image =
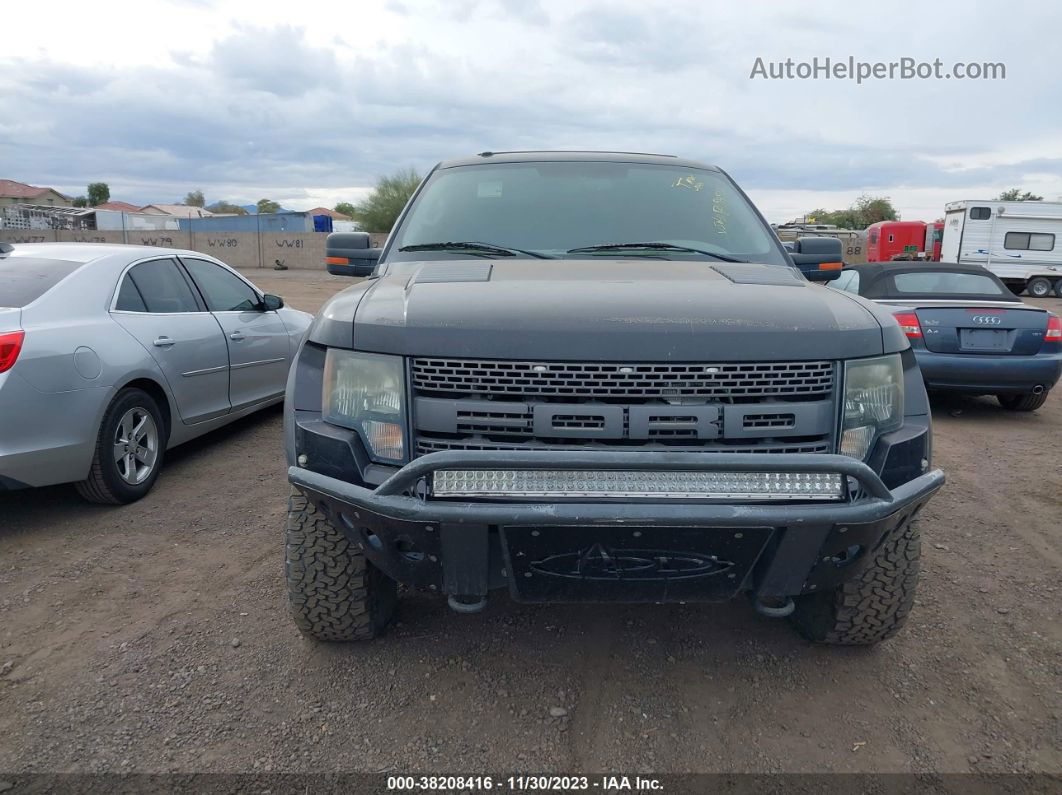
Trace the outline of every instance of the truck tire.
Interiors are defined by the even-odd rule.
[[[919,575],[921,543],[917,520],[909,516],[902,524],[893,530],[871,554],[871,559],[856,578],[830,591],[798,597],[792,620],[798,632],[811,641],[832,645],[873,645],[896,634],[905,624],[913,604]]]
[[[295,623],[304,634],[316,640],[330,642],[369,641],[381,634],[393,618],[397,604],[397,584],[369,562],[362,551],[340,531],[297,490],[289,496],[286,529],[285,573],[289,602]]]
[[[1037,394],[1032,392],[1004,395],[997,395],[997,399],[1003,408],[1013,411],[1019,411],[1026,412],[1033,411],[1042,407],[1046,400],[1049,393],[1048,389]]]
[[[1062,278],[1059,278],[1055,283],[1054,292],[1057,297],[1062,298]]]
[[[118,393],[107,408],[99,429],[91,466],[87,479],[74,484],[79,495],[90,502],[114,505],[131,503],[145,496],[155,483],[162,466],[168,435],[168,431],[156,401],[146,392],[137,388],[125,388]]]
[[[1027,282],[1026,289],[1030,296],[1041,298],[1049,296],[1055,287],[1050,279],[1043,277],[1034,277]]]

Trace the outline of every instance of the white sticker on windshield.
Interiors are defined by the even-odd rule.
[[[500,198],[502,194],[503,185],[502,181],[478,182],[477,191],[478,198]]]

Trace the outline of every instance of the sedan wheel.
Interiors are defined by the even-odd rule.
[[[145,481],[153,472],[157,457],[159,440],[157,426],[147,410],[139,407],[130,409],[124,414],[116,429],[114,445],[114,456],[119,474],[127,484],[137,485]]]
[[[1003,408],[1013,411],[1023,411],[1021,412],[1033,411],[1043,406],[1046,401],[1049,392],[1045,390],[1038,393],[1030,392],[1015,394],[1005,394],[997,395],[997,399]]]
[[[161,467],[166,444],[167,432],[161,411],[153,397],[141,389],[127,387],[116,396],[105,413],[99,431],[89,476],[75,485],[82,497],[93,502],[108,504],[130,503],[146,495],[153,485]]]

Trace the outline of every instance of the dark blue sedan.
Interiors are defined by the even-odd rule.
[[[1049,311],[1022,303],[996,276],[982,267],[939,263],[898,262],[848,266],[830,287],[854,293],[891,309],[913,348],[927,389],[979,395],[994,394],[1004,408],[1019,411],[1032,411],[1041,407],[1062,373],[1062,319]]]

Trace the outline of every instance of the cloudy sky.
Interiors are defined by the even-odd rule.
[[[97,0],[93,2],[5,3],[0,54],[0,176],[80,194],[89,181],[108,181],[113,198],[139,203],[176,201],[191,189],[241,204],[268,196],[295,210],[360,198],[380,174],[410,165],[424,171],[440,159],[491,149],[605,149],[675,153],[721,165],[735,177],[772,221],[785,221],[809,209],[844,207],[862,193],[889,196],[908,220],[937,218],[948,200],[994,196],[1003,188],[1021,185],[1053,200],[1062,198],[1062,73],[1058,64],[1062,3],[890,2],[865,13],[853,2],[781,3],[624,0],[346,0],[342,3],[245,0]],[[956,61],[1005,63],[1006,80],[750,80],[757,56],[767,62],[849,59],[860,61],[941,60],[947,72]]]

